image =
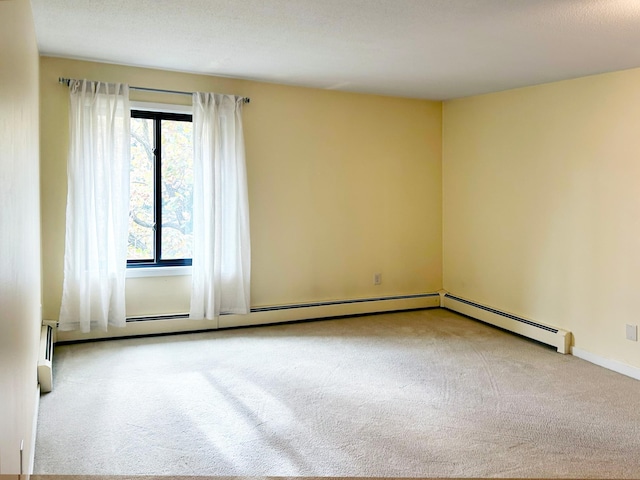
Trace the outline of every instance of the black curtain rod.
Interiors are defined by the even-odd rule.
[[[169,94],[186,95],[192,96],[193,92],[180,91],[160,89],[145,87],[129,86],[129,88],[134,90],[152,92]],[[59,77],[59,83],[68,86],[70,82],[75,79]],[[250,97],[243,97],[243,103],[250,103]]]

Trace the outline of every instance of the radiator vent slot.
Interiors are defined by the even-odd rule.
[[[41,392],[45,393],[52,391],[52,370],[53,344],[53,328],[48,325],[41,326],[41,332],[39,354],[37,370],[38,376],[38,381],[40,385]]]

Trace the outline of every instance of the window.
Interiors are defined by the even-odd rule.
[[[187,114],[140,110],[131,110],[131,158],[130,181],[130,206],[127,262],[129,267],[191,265],[192,247],[193,160],[192,127],[192,116]]]

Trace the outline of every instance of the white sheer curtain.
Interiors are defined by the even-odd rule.
[[[193,94],[194,152],[193,252],[192,259],[192,286],[189,318],[218,320],[220,313],[244,314],[250,311],[250,244],[248,199],[242,121],[243,98],[236,96],[197,92]]]
[[[127,253],[129,199],[130,125],[129,87],[124,84],[110,84],[83,80],[70,82],[70,143],[68,161],[68,184],[63,292],[59,323],[60,330],[74,330],[107,329],[107,325],[125,326],[125,280]]]

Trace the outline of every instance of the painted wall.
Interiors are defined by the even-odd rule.
[[[58,316],[62,285],[66,188],[66,157],[68,133],[67,89],[56,82],[61,77],[127,82],[131,85],[186,91],[200,90],[251,96],[251,103],[243,108],[250,202],[252,253],[252,306],[257,306],[431,292],[441,288],[441,103],[293,87],[223,78],[43,57],[41,61],[41,109],[42,175],[44,319],[54,319]],[[188,312],[189,277],[163,277],[127,280],[127,315]],[[190,104],[190,97],[133,93],[132,99]],[[373,274],[382,272],[383,285],[373,286]]]
[[[443,198],[444,288],[461,297],[570,330],[577,348],[640,368],[640,343],[625,340],[625,323],[640,324],[637,302],[640,282],[640,70],[631,70],[445,102],[443,109]]]
[[[0,291],[0,474],[16,474],[20,472],[20,443],[24,441],[24,473],[28,472],[32,449],[34,421],[37,398],[37,361],[40,332],[41,273],[40,266],[38,108],[38,54],[29,0],[0,1],[0,186]]]

